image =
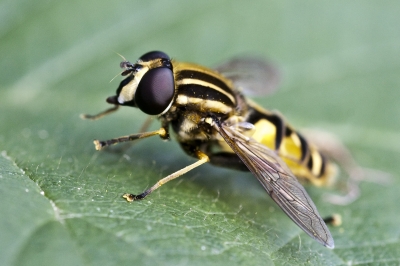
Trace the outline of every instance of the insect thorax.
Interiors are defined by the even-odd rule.
[[[173,66],[176,85],[175,98],[171,107],[167,113],[163,117],[171,124],[179,142],[202,141],[212,141],[217,133],[206,123],[204,123],[204,119],[209,116],[213,116],[222,121],[236,114],[238,109],[241,95],[232,88],[232,83],[216,72],[197,65],[185,63],[173,62]]]

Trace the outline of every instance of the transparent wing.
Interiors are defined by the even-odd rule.
[[[229,79],[233,81],[235,87],[239,89],[249,96],[265,96],[273,93],[278,88],[280,81],[280,73],[276,66],[269,62],[255,58],[247,57],[237,57],[215,68],[219,72]]]
[[[329,248],[334,248],[334,242],[329,230],[323,220],[320,216],[314,204],[303,187],[294,176],[286,165],[275,152],[254,140],[245,136],[239,132],[238,126],[229,126],[225,124],[220,124],[216,121],[216,128],[227,143],[246,165],[248,168],[257,178],[271,197],[288,216],[302,229],[311,237],[323,245]]]

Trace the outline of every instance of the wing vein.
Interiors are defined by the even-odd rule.
[[[284,162],[279,157],[276,152],[256,141],[240,133],[240,126],[236,125],[229,125],[226,123],[222,123],[218,120],[214,119],[216,129],[226,142],[245,164],[248,168],[257,178],[267,192],[283,211],[305,232],[314,239],[325,246],[330,248],[334,248],[334,242],[329,230],[323,220],[320,216],[315,205],[303,187]]]

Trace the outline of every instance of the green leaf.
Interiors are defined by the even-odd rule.
[[[400,106],[398,102],[400,95],[400,1],[341,1],[327,2],[251,1],[118,1],[1,1],[0,46],[1,65],[0,94],[0,265],[7,265],[243,265],[361,265],[396,265],[400,263],[400,207],[398,203],[400,139]],[[282,69],[282,86],[275,95],[254,100],[266,108],[280,110],[296,128],[314,127],[334,133],[346,144],[360,165],[384,172],[368,171],[368,176],[382,180],[386,173],[393,175],[391,183],[361,182],[361,198],[347,206],[337,206],[324,201],[324,192],[341,193],[338,188],[324,189],[307,186],[308,190],[323,217],[337,212],[342,215],[343,225],[330,228],[335,241],[335,250],[329,250],[312,240],[290,221],[271,200],[252,175],[205,165],[164,186],[142,201],[127,204],[121,196],[124,192],[139,193],[161,178],[193,162],[180,149],[176,142],[163,142],[156,138],[141,141],[133,145],[119,145],[97,153],[91,143],[93,139],[106,139],[137,132],[146,118],[137,110],[125,107],[117,113],[96,122],[79,120],[80,113],[95,113],[109,107],[103,100],[115,93],[119,78],[108,83],[120,70],[117,52],[134,62],[141,54],[154,49],[163,50],[176,59],[214,66],[234,56],[246,54],[269,58]],[[158,128],[156,120],[151,127]]]

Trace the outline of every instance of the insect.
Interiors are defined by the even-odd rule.
[[[94,140],[97,150],[117,143],[145,138],[158,135],[163,139],[169,139],[169,128],[171,127],[182,149],[198,161],[160,180],[150,188],[138,195],[130,194],[122,195],[128,201],[140,200],[144,198],[162,185],[207,162],[214,165],[252,172],[270,196],[278,205],[301,229],[318,242],[329,248],[334,248],[334,241],[329,230],[317,210],[313,202],[297,178],[304,179],[316,184],[327,182],[333,171],[332,164],[312,145],[299,133],[286,123],[280,115],[262,108],[244,96],[241,91],[247,87],[268,87],[268,81],[257,83],[251,75],[246,77],[237,74],[252,68],[257,72],[260,79],[265,79],[265,73],[270,72],[268,65],[249,60],[233,60],[220,67],[218,71],[193,64],[171,60],[167,54],[159,51],[153,51],[142,55],[134,64],[125,60],[120,64],[123,69],[122,75],[127,77],[120,83],[115,96],[107,97],[107,102],[115,106],[97,115],[83,115],[87,119],[98,119],[117,110],[121,106],[129,106],[138,108],[146,114],[157,117],[162,124],[159,130],[125,136],[104,141]],[[229,73],[224,75],[219,72]]]

